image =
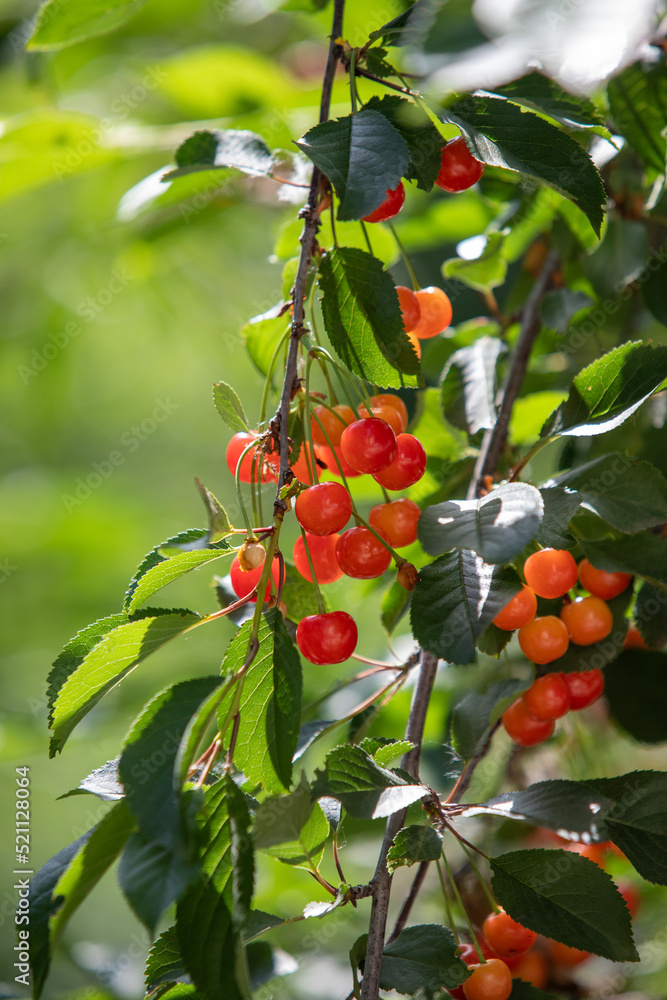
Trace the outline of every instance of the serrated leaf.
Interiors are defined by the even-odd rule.
[[[302,675],[299,655],[287,631],[281,613],[275,609],[270,609],[262,615],[258,635],[259,649],[244,679],[240,708],[240,716],[235,753],[235,763],[251,781],[262,784],[267,791],[277,793],[290,787],[293,757],[296,749],[300,722]],[[227,649],[223,663],[223,673],[230,676],[238,671],[246,659],[251,633],[251,622],[246,622],[239,630]],[[218,716],[221,727],[225,722],[235,694],[232,689],[219,707]]]
[[[597,865],[575,853],[535,849],[515,851],[491,859],[492,887],[497,900],[514,920],[539,933],[568,945],[617,961],[639,961],[632,935],[630,915],[610,876]]]
[[[659,61],[652,66],[637,62],[627,68],[608,83],[608,94],[610,109],[617,129],[628,140],[631,147],[647,164],[660,174],[665,172],[666,145],[664,132],[665,112],[667,105],[667,75],[663,63]]]
[[[319,609],[315,587],[313,583],[305,579],[296,569],[293,564],[285,561],[285,581],[282,598],[286,605],[288,618],[297,623],[305,617],[319,614]],[[324,596],[325,610],[330,610]]]
[[[94,770],[82,780],[78,787],[58,797],[60,799],[80,794],[92,794],[104,801],[117,801],[123,798],[125,793],[122,785],[119,780],[118,769],[119,756]]]
[[[513,631],[504,630],[499,628],[492,622],[484,631],[480,636],[477,643],[477,648],[481,652],[491,656],[498,657],[512,639],[513,635]]]
[[[209,524],[207,536],[207,542],[211,545],[218,542],[231,533],[232,526],[226,511],[214,495],[196,476],[195,483],[206,508]]]
[[[424,550],[431,555],[437,555],[452,549],[467,549],[476,552],[488,563],[505,563],[511,560],[535,537],[543,516],[543,502],[539,490],[525,483],[508,483],[493,490],[479,500],[449,500],[426,508],[421,514],[418,524],[418,536]]]
[[[414,387],[422,383],[420,363],[406,335],[393,280],[379,260],[363,250],[341,247],[325,255],[320,264],[319,285],[322,295],[322,310],[327,334],[338,356],[350,370],[362,378],[384,388]]]
[[[604,539],[597,541],[582,541],[585,555],[596,568],[611,572],[620,571],[640,576],[654,584],[667,586],[667,539],[645,532],[641,532],[615,539]]]
[[[230,549],[226,541],[206,548],[176,553],[161,561],[146,571],[138,582],[126,607],[128,614],[133,614],[145,602],[161,589],[180,578],[191,571],[230,553]]]
[[[185,631],[201,619],[198,615],[184,610],[154,609],[144,612],[143,616],[119,625],[98,641],[60,688],[54,702],[50,724],[53,731],[50,748],[50,757],[61,751],[67,738],[76,725],[99,700],[150,654]]]
[[[396,46],[419,43],[423,38],[431,25],[437,12],[445,0],[418,0],[406,10],[378,29],[371,32],[369,36],[370,41],[383,39],[388,44]]]
[[[572,95],[564,90],[554,81],[539,73],[533,72],[500,87],[495,87],[492,92],[505,97],[510,101],[529,107],[566,125],[587,128],[605,129],[604,121],[593,103],[586,98]]]
[[[620,425],[660,388],[667,377],[667,346],[654,346],[640,342],[629,342],[614,349],[582,370],[573,381],[568,398],[551,416],[542,430],[542,438],[557,435],[587,436],[604,433]]]
[[[230,129],[226,130],[205,130],[196,132],[180,145],[175,155],[177,168],[165,174],[164,180],[169,180],[195,172],[224,168],[238,170],[251,176],[262,176],[270,172],[273,165],[273,154],[262,137],[250,131],[241,129]]]
[[[621,653],[605,670],[605,693],[612,719],[637,741],[650,744],[667,742],[667,686],[664,681],[667,674],[667,654],[630,649]]]
[[[386,60],[387,50],[379,46],[375,46],[368,49],[365,54],[365,61],[367,69],[376,76],[382,78],[386,78],[393,75],[396,75],[396,71],[392,65]]]
[[[309,785],[303,773],[300,782],[291,795],[266,799],[259,805],[254,818],[254,839],[256,846],[282,862],[311,871],[319,869],[330,830],[328,821],[318,803],[313,802]]]
[[[667,643],[667,594],[664,589],[645,583],[641,587],[637,594],[634,610],[634,614],[638,629],[648,646],[657,650],[662,649]]]
[[[155,987],[163,983],[183,979],[187,976],[183,963],[178,942],[176,927],[172,925],[160,935],[151,948],[148,955],[145,971],[145,983],[147,991],[151,991]]]
[[[312,795],[317,798],[328,796],[338,799],[350,814],[359,818],[378,818],[389,815],[428,795],[428,789],[423,785],[411,784],[393,771],[380,767],[360,746],[338,746],[327,755],[325,771],[318,771],[312,790]]]
[[[46,0],[39,9],[34,30],[27,44],[28,49],[34,51],[46,51],[60,49],[115,30],[129,20],[145,6],[148,0],[87,0],[63,4],[61,0]]]
[[[579,509],[581,501],[577,492],[564,487],[540,488],[544,507],[543,518],[534,540],[544,547],[551,547],[561,549],[566,549],[574,546],[574,539],[568,531],[569,522]]]
[[[452,989],[464,982],[469,976],[467,966],[457,955],[459,945],[452,932],[444,926],[423,924],[409,927],[402,931],[395,940],[384,947],[380,977],[380,987],[384,990],[394,990],[403,994],[420,994],[430,999],[443,988]]]
[[[549,185],[570,199],[585,213],[595,232],[599,235],[603,219],[603,208],[606,198],[601,178],[591,159],[580,144],[556,127],[532,112],[523,110],[510,102],[489,96],[479,95],[465,98],[439,114],[443,120],[457,125],[463,133],[470,151],[482,162],[526,175]]]
[[[340,200],[338,216],[341,221],[360,219],[369,214],[385,200],[387,191],[395,189],[409,165],[409,153],[407,143],[386,117],[377,111],[363,109],[345,117],[326,121],[312,128],[295,143],[315,164],[332,183]]]
[[[235,432],[242,432],[249,430],[249,424],[242,404],[235,390],[224,382],[218,382],[213,385],[213,397],[215,408],[225,423]]]
[[[635,220],[622,218],[617,216],[611,216],[607,225],[603,240],[593,253],[586,257],[583,264],[584,272],[599,297],[617,300],[619,293],[646,271],[646,265],[650,260],[648,236],[645,223]],[[579,337],[576,333],[572,344],[578,343]]]
[[[466,259],[461,257],[449,258],[442,265],[443,276],[448,279],[453,278],[458,280],[469,287],[482,292],[488,291],[503,284],[506,278],[508,263],[508,259],[504,252],[505,234],[496,232],[492,232],[487,235],[485,248],[480,256],[472,259]]]
[[[370,753],[376,763],[382,767],[386,767],[399,757],[401,757],[413,749],[415,745],[411,741],[405,740],[389,740],[372,751],[369,746],[366,746],[367,740],[364,740],[361,744],[366,751]]]
[[[244,941],[248,942],[260,936],[267,931],[286,922],[281,918],[261,910],[251,909],[248,914],[243,933]]]
[[[411,592],[407,590],[395,581],[383,595],[381,605],[381,616],[382,624],[386,632],[391,635],[399,622],[408,611],[411,599]]]
[[[463,395],[466,428],[472,436],[481,430],[493,427],[496,421],[496,364],[499,357],[507,348],[499,338],[482,336],[469,346],[459,349],[452,354],[444,370],[442,378],[441,401],[443,412],[447,418],[456,423],[451,414],[452,403],[459,402]]]
[[[411,608],[411,620],[414,634],[422,647],[453,664],[467,664],[475,661],[475,642],[497,614],[521,588],[515,572],[487,564],[472,551],[464,549],[441,557],[420,570],[420,579],[413,593]]]
[[[193,551],[207,549],[207,532],[200,528],[193,528],[179,533],[156,546],[146,554],[128,585],[124,599],[123,607],[126,612],[132,600],[135,592],[144,575],[163,561],[182,551]]]
[[[398,868],[404,866],[410,866],[418,862],[439,860],[442,850],[442,836],[433,827],[426,825],[413,825],[404,828],[397,834],[389,850],[387,857],[387,868],[392,873]]]
[[[293,763],[301,757],[312,743],[313,743],[325,732],[339,723],[333,720],[316,720],[311,722],[303,724],[300,728],[296,748],[293,757]]]
[[[432,189],[441,167],[443,140],[440,134],[427,117],[411,102],[394,95],[387,95],[381,98],[374,95],[365,106],[369,110],[377,111],[387,118],[404,139],[408,147],[410,160],[405,176],[409,180],[416,180],[418,188],[425,191]]]
[[[524,691],[530,686],[530,682],[517,679],[494,682],[484,693],[473,692],[465,696],[455,707],[452,713],[451,725],[453,744],[458,754],[466,761],[472,759],[489,735],[490,729],[507,707]]]

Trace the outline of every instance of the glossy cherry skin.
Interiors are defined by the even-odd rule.
[[[311,417],[311,432],[314,445],[329,447],[322,428],[323,427],[331,443],[334,447],[340,444],[341,437],[345,427],[356,419],[352,408],[344,404],[338,404],[330,409],[321,405],[314,408]]]
[[[244,571],[239,562],[238,556],[235,556],[231,563],[230,574],[232,588],[239,599],[246,597],[259,584],[263,569],[263,565],[251,571]],[[270,570],[275,590],[279,587],[279,563],[276,557]],[[268,600],[272,584],[268,581],[264,601]],[[254,604],[257,598],[252,599]]]
[[[520,647],[525,656],[536,664],[542,665],[555,661],[566,652],[569,644],[569,634],[564,622],[555,616],[545,616],[536,618],[518,630],[518,639]]]
[[[415,436],[407,433],[402,433],[397,436],[397,449],[395,457],[391,464],[379,472],[374,474],[374,478],[379,484],[392,491],[403,490],[421,480],[426,468],[427,456],[422,444]]]
[[[318,584],[326,584],[334,582],[342,577],[343,572],[338,563],[336,556],[336,546],[340,536],[336,533],[324,536],[307,534],[306,539]],[[313,582],[312,576],[303,538],[301,535],[295,543],[293,550],[293,558],[296,569],[306,580]]]
[[[372,508],[369,517],[369,522],[373,527],[382,531],[394,548],[400,548],[412,544],[417,538],[417,525],[421,512],[419,507],[414,501],[402,498],[385,504],[379,504]]]
[[[322,536],[334,534],[344,528],[352,513],[352,500],[349,493],[341,484],[334,482],[326,482],[311,487],[298,495],[295,505],[295,511],[297,519],[303,528],[309,533]]]
[[[396,290],[398,297],[403,320],[404,328],[407,332],[412,331],[419,321],[420,317],[420,310],[419,301],[414,291],[405,286],[396,286]]]
[[[529,623],[535,616],[537,608],[537,598],[531,588],[524,584],[521,591],[515,595],[493,620],[493,624],[503,630],[513,630]]]
[[[537,939],[537,934],[512,919],[502,908],[498,913],[492,913],[488,915],[483,924],[483,933],[490,946],[497,955],[502,958],[519,956],[530,949]]]
[[[396,188],[387,191],[385,200],[372,212],[363,218],[363,221],[373,223],[384,221],[392,218],[398,214],[403,206],[405,199],[405,189],[401,180]]]
[[[534,718],[543,722],[549,722],[562,717],[569,711],[571,702],[569,690],[562,674],[550,673],[537,678],[526,692],[522,696],[523,703],[526,710]]]
[[[555,722],[540,722],[528,714],[521,698],[519,698],[502,714],[502,723],[507,733],[514,742],[523,747],[531,747],[543,743],[554,733]]]
[[[576,711],[586,708],[599,699],[604,691],[604,675],[601,670],[596,669],[588,671],[568,673],[563,676],[570,693],[570,709]]]
[[[354,652],[358,639],[357,625],[351,615],[343,611],[335,611],[306,617],[298,624],[296,634],[297,645],[303,656],[311,662],[319,665],[340,663],[348,659]]]
[[[418,300],[420,311],[420,318],[418,324],[411,332],[419,339],[429,339],[438,335],[450,325],[453,313],[450,299],[443,290],[435,285],[420,289],[415,293]]]
[[[310,485],[315,482],[314,470],[319,474],[321,470],[317,465],[318,449],[315,449],[315,462],[314,464],[311,449],[304,444],[301,449],[298,457],[295,461],[291,463],[291,468],[294,475],[300,482]]]
[[[347,478],[353,478],[362,474],[351,467],[345,458],[340,447],[336,447],[333,451],[327,447],[318,447],[317,452],[317,457],[322,461],[326,468],[326,472],[327,476],[334,475],[340,478],[342,469],[342,474]]]
[[[459,951],[459,956],[464,963],[469,967],[479,963],[479,957],[476,949],[474,945],[466,942],[460,944]],[[488,945],[483,936],[478,934],[477,939],[483,955],[486,959],[498,957],[493,952]],[[462,985],[447,991],[456,1000],[466,1000]]]
[[[613,616],[611,610],[603,599],[593,596],[582,598],[578,598],[573,602],[563,606],[560,615],[568,630],[571,641],[578,645],[591,645],[600,641],[610,634],[613,627]]]
[[[563,596],[577,583],[578,571],[576,562],[569,551],[546,548],[530,555],[524,565],[524,574],[526,582],[535,592],[540,597],[551,599]]]
[[[247,452],[241,462],[239,473],[239,482],[248,483],[255,481],[265,483],[275,479],[279,466],[279,459],[277,455],[265,455],[255,447]],[[237,465],[242,454],[246,447],[257,440],[257,435],[249,432],[238,432],[231,439],[226,450],[226,460],[228,468],[232,476],[236,475]]]
[[[350,529],[339,536],[336,548],[336,555],[341,571],[348,576],[360,579],[369,579],[378,577],[387,570],[391,562],[391,556],[389,552],[371,531],[363,527],[356,527]]]
[[[391,464],[397,453],[397,438],[390,425],[384,421],[374,417],[354,421],[343,432],[341,439],[341,452],[351,467],[362,473],[377,473]]]
[[[406,405],[402,399],[397,395],[389,393],[383,393],[372,396],[370,401],[373,406],[390,406],[397,410],[402,420],[402,430],[404,431],[408,424],[408,413]]]
[[[607,572],[596,568],[585,557],[579,564],[579,579],[582,587],[595,596],[605,600],[610,600],[627,589],[632,579],[630,574],[619,572]]]
[[[380,419],[389,424],[396,436],[405,429],[399,411],[390,405],[379,405],[372,406],[370,410],[364,406],[358,408],[359,418],[364,419],[371,417]]]
[[[508,966],[499,958],[490,958],[483,964],[471,965],[472,975],[463,983],[463,991],[467,1000],[508,1000],[513,988],[513,980]]]
[[[442,149],[441,166],[438,176],[435,182],[437,186],[446,191],[455,193],[465,190],[477,182],[483,174],[485,169],[485,164],[474,157],[469,151],[464,139],[460,136],[448,142]]]

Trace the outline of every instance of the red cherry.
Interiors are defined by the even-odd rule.
[[[348,659],[354,652],[358,639],[357,625],[351,615],[342,610],[305,617],[297,626],[296,637],[297,644],[303,656],[311,662],[319,665],[340,663]]]
[[[547,938],[547,945],[552,959],[558,964],[567,967],[573,967],[578,965],[590,957],[591,953],[578,949]]]
[[[531,588],[524,584],[521,589],[496,616],[492,623],[502,630],[513,630],[528,624],[535,616],[537,608],[537,598]]]
[[[570,692],[562,674],[550,673],[537,678],[526,692],[522,696],[523,703],[526,710],[534,718],[543,722],[549,722],[559,718],[566,714],[570,707]]]
[[[396,491],[405,489],[419,481],[422,477],[426,469],[426,453],[420,441],[413,435],[406,433],[398,434],[396,456],[388,466],[375,474],[373,478],[381,485],[390,490]]]
[[[400,397],[394,394],[388,393],[382,393],[371,397],[370,402],[373,407],[384,406],[390,406],[397,410],[402,420],[402,426],[401,430],[404,431],[408,424],[408,413],[406,405]]]
[[[438,335],[450,325],[453,313],[452,306],[449,298],[443,290],[435,285],[420,289],[415,293],[419,304],[420,312],[419,324],[410,331],[417,339],[429,339]]]
[[[346,478],[356,477],[361,474],[349,465],[341,451],[340,447],[335,447],[333,452],[327,447],[318,447],[317,452],[317,457],[325,464],[327,475],[333,475],[340,477],[341,471]]]
[[[339,536],[336,548],[336,556],[341,570],[348,576],[360,579],[368,579],[378,577],[387,570],[391,561],[391,556],[389,552],[371,531],[363,527],[356,527],[350,529]]]
[[[385,200],[372,212],[368,215],[363,217],[363,221],[373,223],[384,221],[392,218],[398,214],[403,206],[405,199],[405,189],[402,181],[400,181],[395,189],[387,190]]]
[[[528,713],[520,697],[502,714],[502,723],[507,733],[514,742],[523,747],[531,747],[544,742],[554,733],[555,722],[543,722],[536,719]]]
[[[313,535],[307,533],[306,537],[309,551],[318,584],[326,584],[334,582],[342,577],[343,571],[339,565],[336,556],[336,546],[340,536],[336,533],[325,536]],[[308,581],[313,582],[303,538],[301,535],[295,543],[293,550],[293,558],[296,569]]]
[[[576,562],[569,551],[546,548],[530,555],[524,565],[524,573],[526,582],[535,592],[540,597],[551,599],[565,595],[577,582],[578,570]]]
[[[305,445],[301,448],[298,458],[291,464],[291,468],[294,475],[300,482],[311,485],[316,481],[313,472],[313,463],[312,454],[310,448]],[[315,457],[317,460],[318,454],[317,449],[315,449]],[[320,471],[316,465],[315,471]]]
[[[238,556],[235,556],[231,564],[230,570],[231,584],[234,591],[239,599],[246,597],[259,584],[263,569],[263,565],[245,572],[241,567]],[[276,591],[279,584],[279,560],[275,557],[271,569],[271,575]],[[269,600],[271,585],[270,580],[267,585],[264,601]],[[258,599],[254,597],[253,604]]]
[[[469,967],[479,962],[479,957],[476,949],[474,945],[466,942],[459,945],[459,957]],[[493,952],[483,937],[484,936],[478,934],[477,939],[481,952],[486,959],[498,957]],[[462,985],[453,989],[446,991],[457,1000],[466,1000]]]
[[[396,285],[396,290],[402,315],[404,328],[406,332],[412,331],[418,324],[420,317],[420,308],[419,301],[414,291],[405,286]]]
[[[508,1000],[512,992],[513,984],[511,973],[507,965],[500,958],[491,958],[484,963],[471,966],[472,974],[463,984],[463,991],[467,1000]]]
[[[607,572],[596,568],[585,557],[579,564],[579,579],[582,587],[595,596],[608,601],[623,592],[631,582],[632,575],[620,572]]]
[[[239,473],[240,482],[247,483],[258,481],[265,483],[275,478],[279,469],[279,457],[275,455],[265,455],[255,447],[247,452],[242,461]],[[231,475],[235,476],[238,463],[242,453],[248,445],[257,440],[257,435],[249,432],[238,432],[231,439],[226,450],[226,460]]]
[[[346,525],[352,513],[352,499],[343,485],[333,482],[326,482],[311,487],[300,494],[296,499],[295,508],[296,517],[303,528],[309,533],[322,536],[334,534]]]
[[[563,607],[560,613],[560,617],[566,625],[571,641],[578,645],[591,645],[600,641],[609,635],[613,627],[613,616],[611,610],[604,600],[594,596],[586,597],[580,597]]]
[[[604,691],[604,676],[601,670],[594,669],[589,671],[565,674],[564,679],[570,693],[570,709],[574,711],[583,709],[597,701]]]
[[[502,958],[518,956],[522,954],[532,947],[537,937],[536,933],[513,920],[502,908],[499,912],[489,914],[483,923],[483,932],[489,944],[496,954]]]
[[[542,616],[534,619],[519,629],[518,636],[519,646],[526,657],[535,663],[542,665],[552,662],[562,656],[567,650],[569,643],[569,634],[564,622],[556,616]]]
[[[637,648],[648,651],[650,647],[648,646],[640,632],[633,624],[628,629],[623,645],[623,649]]]
[[[382,531],[394,548],[399,548],[412,544],[417,538],[417,523],[421,513],[419,506],[413,501],[405,498],[401,498],[386,504],[379,504],[372,508],[369,517],[369,522],[373,527]]]
[[[440,172],[435,182],[437,186],[446,191],[455,193],[467,189],[477,182],[483,174],[485,169],[485,164],[477,159],[470,153],[463,137],[461,136],[450,141],[443,147]]]
[[[397,437],[388,423],[375,417],[371,417],[356,421],[346,427],[341,438],[341,451],[347,462],[360,473],[375,473],[386,468],[391,464],[397,453]]]

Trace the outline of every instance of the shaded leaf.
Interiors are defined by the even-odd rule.
[[[273,164],[273,155],[266,143],[260,136],[250,131],[241,129],[227,129],[229,130],[197,131],[180,145],[175,155],[177,168],[168,172],[163,179],[170,180],[190,173],[218,168],[235,169],[253,176],[261,176],[270,172]]]
[[[381,767],[360,746],[339,746],[327,754],[325,771],[318,771],[312,790],[313,797],[329,796],[339,800],[350,814],[359,818],[377,818],[389,815],[428,795],[428,789],[422,785],[409,783],[394,771]]]
[[[643,532],[616,539],[604,539],[597,541],[582,541],[585,555],[595,567],[610,572],[620,571],[643,577],[652,583],[667,586],[667,538]]]
[[[544,326],[561,334],[567,333],[572,318],[579,312],[594,305],[594,300],[586,293],[566,288],[561,288],[547,293],[543,299],[540,308],[540,317]]]
[[[660,174],[665,172],[666,149],[664,127],[667,111],[667,73],[661,61],[650,66],[638,61],[610,80],[607,90],[611,112],[617,129],[629,142],[631,146],[647,164]]]
[[[442,835],[429,825],[413,825],[404,828],[397,834],[389,850],[387,857],[387,868],[392,873],[398,868],[404,866],[410,866],[418,862],[439,860],[442,850]]]
[[[235,390],[224,382],[218,382],[213,385],[213,397],[215,408],[225,423],[235,432],[243,432],[249,429],[248,421],[242,404]]]
[[[640,633],[649,647],[656,649],[662,649],[667,643],[667,594],[664,589],[646,583],[641,586],[637,594],[634,611],[634,616]]]
[[[405,175],[407,180],[416,180],[418,188],[425,191],[431,190],[440,171],[443,141],[441,135],[428,118],[411,102],[394,95],[386,95],[381,98],[374,95],[365,105],[367,109],[379,112],[387,118],[404,139],[408,147],[410,160]]]
[[[567,530],[570,521],[581,505],[581,500],[577,492],[566,487],[544,487],[540,489],[544,507],[543,519],[535,536],[535,541],[544,547],[551,547],[561,549],[571,548],[576,542]]]
[[[297,624],[305,617],[319,614],[319,609],[315,587],[313,583],[307,580],[298,572],[293,564],[285,561],[285,581],[282,596],[287,608],[287,617]],[[329,611],[329,606],[324,595],[325,610]]]
[[[27,49],[35,51],[45,51],[63,48],[77,43],[115,30],[131,18],[145,6],[147,0],[87,0],[80,2],[62,4],[62,0],[46,0],[39,9],[34,30],[27,44]]]
[[[387,633],[391,635],[398,624],[407,612],[409,608],[411,599],[411,592],[407,590],[395,581],[383,595],[381,605],[381,616],[382,624]]]
[[[573,125],[586,128],[604,128],[604,122],[594,104],[586,98],[572,95],[561,88],[556,82],[537,72],[533,72],[500,87],[494,88],[493,93],[506,97],[510,101],[529,107],[567,125]]]
[[[442,266],[442,272],[445,278],[453,278],[457,279],[469,287],[482,292],[490,290],[503,284],[506,277],[508,265],[507,257],[504,253],[505,234],[493,232],[488,234],[485,247],[480,256],[472,259],[458,257],[447,259]]]
[[[505,709],[524,691],[530,686],[530,682],[517,679],[511,679],[492,683],[485,693],[473,692],[465,696],[454,708],[451,719],[451,728],[454,747],[459,755],[466,761],[471,759],[487,739],[491,727],[497,720]]]
[[[453,988],[464,982],[469,976],[467,966],[457,955],[459,945],[452,932],[443,925],[421,925],[410,926],[403,930],[394,941],[384,947],[380,977],[380,987],[385,990],[393,989],[402,994],[413,994],[418,992],[427,997],[432,997],[443,988]]]
[[[282,304],[278,304],[266,313],[254,317],[242,327],[241,332],[251,360],[261,375],[265,377],[269,374],[270,366],[276,350],[289,329],[288,319],[282,314],[283,308]]]
[[[621,653],[605,670],[605,693],[612,719],[637,741],[649,744],[667,742],[667,686],[664,681],[667,674],[667,654],[630,649]]]
[[[196,876],[197,868],[193,861],[176,852],[171,848],[150,840],[141,831],[133,833],[121,857],[118,872],[118,881],[127,901],[138,918],[152,934],[165,909],[179,898],[189,883]]]
[[[443,372],[441,395],[441,403],[445,416],[450,418],[451,405],[463,395],[466,425],[470,434],[475,436],[480,430],[493,427],[496,420],[496,411],[495,400],[497,390],[496,377],[496,366],[498,358],[507,348],[497,337],[482,336],[471,345],[455,351],[451,356]]]

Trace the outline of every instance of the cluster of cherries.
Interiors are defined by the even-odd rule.
[[[578,565],[569,551],[546,548],[530,555],[523,566],[526,583],[494,619],[494,625],[505,630],[517,629],[520,648],[527,658],[540,665],[551,663],[565,654],[570,642],[584,647],[599,642],[609,635],[613,626],[612,612],[606,602],[624,591],[631,582],[631,575],[619,572],[610,573],[596,568],[585,558]],[[563,674],[555,672],[538,676],[529,689],[506,710],[502,717],[503,726],[514,742],[522,746],[534,746],[547,740],[553,733],[556,720],[571,710],[580,710],[594,703],[604,692],[604,676],[600,670],[593,670]],[[590,595],[566,602],[558,615],[536,617],[537,596],[550,599],[565,597],[578,581]]]
[[[344,529],[355,512],[350,492],[342,482],[333,481],[318,482],[311,458],[328,473],[346,478],[369,473],[385,490],[402,491],[420,480],[426,470],[426,453],[419,439],[405,431],[409,417],[404,402],[395,394],[382,394],[371,397],[366,406],[358,409],[358,417],[350,406],[339,404],[333,406],[317,405],[313,411],[310,425],[313,448],[305,447],[291,469],[298,480],[307,485],[296,498],[295,513],[303,532],[293,548],[294,566],[305,579],[318,585],[336,582],[344,575],[358,579],[379,578],[390,566],[393,550],[412,544],[416,539],[420,509],[416,503],[404,497],[374,506],[367,524]],[[302,655],[315,664],[334,664],[349,659],[356,647],[359,632],[352,616],[343,610],[304,617],[297,627],[296,640]],[[245,431],[233,436],[227,450],[227,462],[232,474],[238,472],[241,482],[266,482],[277,477],[278,456],[263,453],[255,436]],[[255,591],[261,577],[264,560],[264,546],[251,540],[245,543],[230,568],[231,585],[240,600]],[[275,558],[271,573],[276,590],[279,584],[279,562]],[[269,600],[272,585],[269,581],[264,599]],[[399,583],[408,584],[399,567]]]

